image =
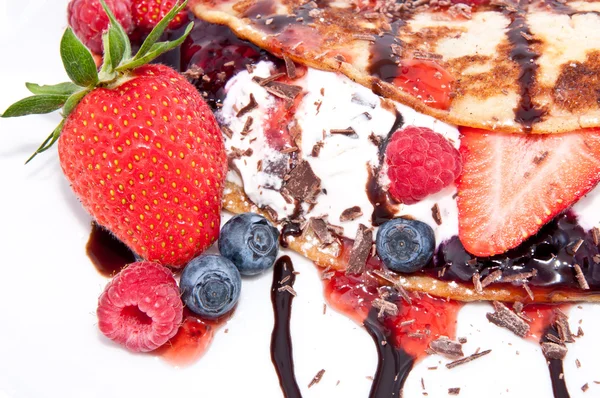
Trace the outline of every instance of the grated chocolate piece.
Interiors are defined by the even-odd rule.
[[[344,210],[341,214],[339,219],[341,223],[342,222],[351,221],[356,219],[362,216],[363,214],[361,208],[358,206],[354,206],[352,207]]]
[[[308,225],[323,245],[328,245],[334,242],[335,240],[327,227],[327,223],[321,218],[316,218],[312,217],[314,218],[310,218]]]
[[[377,276],[391,283],[394,288],[403,299],[410,305],[413,303],[408,293],[405,288],[401,284],[400,279],[393,276],[385,272],[377,270],[374,270],[373,273]],[[418,292],[414,292],[415,294]]]
[[[472,361],[488,354],[491,352],[491,348],[487,350],[481,352],[477,352],[471,355],[457,360],[446,364],[445,366],[449,369],[451,369],[455,367]]]
[[[276,73],[266,78],[262,78],[257,76],[254,76],[252,80],[257,83],[260,85],[258,86],[264,86],[270,83],[271,82],[275,81],[284,76],[285,76],[285,73]]]
[[[481,284],[480,276],[479,272],[475,272],[472,277],[473,284],[475,289],[476,293],[481,294],[483,293],[482,282]]]
[[[351,250],[348,265],[346,271],[347,274],[358,274],[364,271],[367,259],[371,251],[372,243],[373,243],[372,230],[360,223],[353,246]]]
[[[302,90],[301,86],[297,86],[275,81],[272,81],[265,85],[264,86],[266,91],[272,95],[282,99],[290,101],[294,99]]]
[[[373,133],[371,133],[368,138],[372,144],[378,147],[379,147],[382,141],[381,137]],[[371,116],[366,111],[365,114]],[[370,120],[370,117],[369,118]]]
[[[517,301],[513,303],[513,308],[514,312],[518,314],[521,313],[524,307],[523,303],[519,301]]]
[[[312,200],[320,191],[321,180],[315,175],[308,161],[301,161],[288,175],[288,177],[284,187],[293,198],[303,201]]]
[[[577,368],[581,368],[581,363],[578,358],[577,360],[576,358],[575,363]]]
[[[525,337],[530,328],[528,324],[503,304],[494,300],[493,304],[495,311],[494,313],[487,313],[486,316],[489,321],[498,326],[503,327],[511,331],[518,336]]]
[[[376,41],[376,37],[372,35],[366,34],[354,34],[352,35],[353,39],[358,40],[370,41],[374,42]]]
[[[325,369],[321,369],[314,377],[308,385],[308,388],[312,387],[313,385],[318,384],[321,380],[325,372]]]
[[[589,384],[587,383],[585,383],[581,388],[582,391],[585,392],[589,389]]]
[[[567,352],[567,348],[563,345],[558,344],[553,342],[541,342],[541,348],[544,355],[548,360],[557,359],[561,360],[565,357]]]
[[[339,134],[347,136],[357,137],[356,131],[353,128],[349,127],[345,129],[330,129],[330,134],[335,135],[335,134]]]
[[[287,75],[290,79],[295,79],[296,77],[296,67],[294,61],[290,59],[287,55],[283,55],[283,58],[285,63]]]
[[[258,104],[255,99],[253,93],[250,93],[249,99],[249,103],[241,109],[240,109],[236,115],[239,118],[249,112],[250,112],[258,106]]]
[[[577,335],[576,333],[575,337],[580,337],[584,336],[584,334],[583,330],[580,325],[578,328]]]
[[[435,203],[431,209],[432,213],[432,217],[438,226],[442,224],[442,220],[440,211],[439,207],[437,203]]]
[[[569,250],[571,253],[571,254],[575,255],[580,248],[583,243],[583,239],[578,239],[577,241],[573,242],[573,244],[569,246]]]
[[[573,267],[575,271],[577,280],[581,289],[583,290],[587,290],[591,289],[581,269],[580,265],[576,263]]]
[[[574,343],[575,341],[568,322],[568,318],[566,314],[559,309],[554,309],[555,318],[555,322],[554,324],[556,328],[560,338],[561,342],[570,343]]]
[[[553,334],[546,334],[545,338],[551,342],[558,344],[562,344],[565,342],[558,337]]]
[[[293,288],[289,285],[285,285],[277,289],[279,290],[277,291],[281,292],[285,291],[289,293],[293,296],[296,296],[297,294]]]
[[[224,135],[228,138],[231,139],[233,135],[233,131],[227,126],[223,125],[222,127],[221,125],[221,130]]]
[[[522,285],[524,289],[528,295],[528,297],[532,300],[530,301],[534,301],[535,297],[532,290],[531,289],[528,284],[529,283],[525,283]]]
[[[253,123],[253,118],[250,116],[248,116],[248,117],[241,132],[241,134],[245,136],[246,135],[250,133],[252,131],[251,127]]]
[[[459,395],[460,391],[460,388],[456,387],[454,388],[449,388],[448,390],[448,394],[451,395]]]
[[[324,142],[322,141],[318,141],[313,147],[311,152],[311,156],[314,157],[318,157],[322,148],[323,148],[324,144]]]
[[[506,276],[502,275],[501,281],[506,283],[511,282],[517,282],[521,281],[521,282],[526,280],[537,275],[537,271],[538,270],[534,269],[530,272],[524,272],[512,275]]]
[[[500,270],[495,270],[489,274],[481,281],[482,287],[483,288],[484,288],[493,283],[499,280],[502,276],[502,271]]]
[[[445,336],[441,336],[441,337],[433,341],[429,344],[429,348],[435,353],[440,354],[450,359],[456,359],[460,358],[464,356],[462,349],[462,345],[459,343],[451,340]]]
[[[598,227],[593,227],[592,230],[592,236],[594,244],[597,246],[600,244],[600,229],[596,228]]]
[[[373,307],[379,310],[378,317],[381,318],[386,314],[392,316],[398,315],[398,309],[397,305],[386,300],[382,298],[377,298],[372,302]]]

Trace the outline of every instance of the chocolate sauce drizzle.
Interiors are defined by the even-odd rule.
[[[396,54],[391,46],[396,45],[400,47],[401,43],[397,37],[398,29],[406,23],[402,20],[398,20],[391,24],[391,31],[375,36],[375,40],[370,47],[370,56],[368,70],[369,74],[379,78],[385,82],[391,83],[399,74],[399,70],[400,54]],[[380,90],[378,86],[374,86],[373,91],[380,96]]]
[[[271,290],[271,297],[274,313],[274,326],[271,338],[271,356],[283,393],[286,398],[301,398],[300,390],[295,377],[290,329],[291,307],[294,296],[288,291],[279,289],[285,286],[292,287],[296,277],[291,259],[287,256],[283,256],[277,260],[274,266],[273,280]],[[286,282],[282,284],[281,281],[287,278]]]
[[[406,380],[414,364],[414,358],[400,348],[396,348],[392,342],[393,338],[383,325],[378,318],[378,311],[372,307],[367,318],[364,322],[364,326],[373,339],[376,345],[378,353],[378,364],[376,372],[369,395],[370,398],[397,397],[402,397],[401,391]]]
[[[302,229],[299,223],[292,222],[288,222],[283,225],[279,239],[280,246],[286,249],[289,245],[286,239],[290,236],[296,237],[302,235]]]
[[[518,81],[520,88],[520,102],[515,111],[515,121],[522,125],[525,132],[531,132],[533,124],[539,122],[545,113],[543,109],[538,108],[532,101],[531,90],[535,81],[535,77],[538,67],[536,62],[540,55],[531,49],[530,45],[536,42],[532,37],[531,33],[526,21],[526,8],[529,0],[520,0],[516,8],[506,10],[507,15],[511,18],[511,22],[508,28],[508,38],[512,46],[510,53],[510,58],[519,65],[520,71]]]
[[[570,396],[566,384],[564,376],[563,364],[563,360],[559,359],[551,359],[547,361],[550,374],[554,396],[556,398],[570,398]],[[559,336],[557,330],[553,326],[549,326],[544,332],[542,337],[541,342],[547,342],[549,341],[546,336],[549,334],[553,335],[558,338]]]
[[[117,273],[126,265],[136,261],[134,253],[123,243],[115,237],[107,230],[96,223],[92,221],[92,229],[86,247],[86,253],[100,274],[107,277],[112,277]]]

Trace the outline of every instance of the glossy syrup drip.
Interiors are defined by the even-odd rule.
[[[256,25],[266,32],[272,34],[278,34],[290,27],[300,25],[306,25],[312,23],[314,19],[310,14],[311,9],[309,3],[300,6],[295,9],[293,14],[275,14],[276,10],[275,7],[276,3],[269,0],[261,0],[252,5],[244,12],[243,16],[248,18]]]
[[[540,121],[545,112],[536,106],[532,101],[531,92],[538,66],[536,62],[540,55],[531,49],[531,45],[534,41],[526,21],[526,9],[528,2],[527,0],[520,0],[515,11],[507,11],[510,18],[511,22],[508,28],[508,38],[512,46],[510,53],[510,58],[518,64],[520,69],[518,80],[520,87],[520,103],[515,111],[516,115],[515,120],[522,125],[526,132],[532,131],[532,125]]]
[[[370,54],[368,72],[373,76],[380,78],[382,81],[390,83],[399,76],[399,69],[398,64],[400,60],[399,54],[397,54],[393,51],[392,46],[401,44],[396,37],[398,29],[406,22],[399,20],[391,24],[391,30],[375,37],[374,41],[370,47]],[[374,93],[379,94],[375,89]]]
[[[92,227],[88,241],[86,245],[86,253],[99,273],[107,277],[112,277],[117,273],[126,265],[136,261],[134,253],[123,243],[115,237],[106,229],[93,222]]]
[[[274,313],[274,326],[271,338],[271,355],[272,361],[279,379],[280,385],[286,398],[301,398],[301,393],[294,374],[294,368],[292,346],[290,331],[291,307],[294,296],[288,290],[280,290],[284,286],[293,286],[296,277],[291,259],[287,256],[283,256],[277,260],[274,266],[273,280],[271,290],[271,297]]]
[[[291,236],[296,237],[302,235],[302,229],[299,223],[290,222],[284,224],[282,228],[281,233],[279,237],[279,243],[283,248],[287,248],[288,244],[287,239]]]
[[[564,376],[563,360],[557,359],[550,359],[548,365],[554,396],[556,398],[571,398],[567,388],[566,383]],[[557,337],[558,335],[557,331],[553,327],[549,327],[543,335],[552,334]],[[546,337],[544,337],[542,341],[548,341]]]

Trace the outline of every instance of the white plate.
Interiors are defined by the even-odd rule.
[[[108,280],[98,274],[86,256],[84,247],[90,231],[90,217],[82,210],[61,173],[55,148],[26,166],[22,164],[57,124],[60,116],[54,114],[0,121],[0,397],[169,397],[176,396],[215,397],[278,397],[282,396],[270,357],[269,343],[273,320],[270,294],[271,274],[244,281],[240,304],[231,321],[216,334],[214,342],[204,357],[192,366],[177,368],[152,355],[133,355],[108,341],[97,330],[95,313],[97,298]],[[312,263],[291,253],[298,272],[292,318],[292,335],[297,379],[304,397],[367,397],[377,361],[374,344],[366,332],[358,325],[331,310],[322,315],[322,284]],[[549,373],[538,345],[521,339],[488,323],[484,314],[491,309],[488,304],[468,305],[459,314],[457,335],[468,337],[465,351],[468,355],[478,349],[493,349],[490,355],[452,370],[440,366],[437,371],[426,368],[448,362],[433,355],[417,365],[406,382],[404,397],[422,397],[422,379],[429,397],[446,397],[449,387],[461,387],[460,397],[552,397]],[[0,109],[27,95],[24,82],[55,83],[66,79],[59,56],[58,46],[66,21],[66,0],[1,0],[0,5],[0,46],[2,63],[0,77]],[[599,370],[600,346],[593,339],[600,334],[600,307],[591,304],[570,310],[571,327],[576,331],[580,320],[586,335],[570,346],[565,363],[565,377],[572,397],[600,397]],[[307,385],[320,368],[326,370],[322,381],[308,390]],[[584,394],[580,388],[587,382],[591,388]],[[576,368],[575,359],[581,360],[581,368]]]

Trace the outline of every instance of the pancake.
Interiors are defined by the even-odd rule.
[[[576,1],[563,3],[557,0],[537,1],[498,1],[475,7],[447,2],[413,1],[398,3],[391,1],[364,2],[338,1],[307,2],[250,0],[234,1],[192,0],[189,8],[199,17],[210,22],[227,25],[239,36],[280,57],[284,56],[311,67],[342,73],[380,95],[394,100],[448,123],[505,132],[550,134],[600,126],[600,29],[600,2]]]

